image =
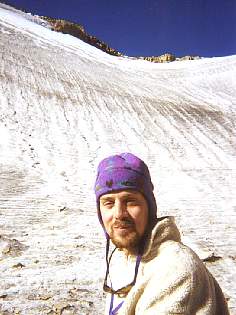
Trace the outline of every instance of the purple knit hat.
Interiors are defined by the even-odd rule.
[[[100,212],[99,204],[99,200],[101,196],[110,192],[114,191],[118,191],[130,189],[138,191],[143,194],[146,199],[148,203],[149,209],[149,219],[151,220],[156,218],[157,207],[155,198],[153,192],[153,186],[148,168],[146,164],[140,159],[136,156],[130,153],[123,153],[111,156],[102,160],[98,166],[98,171],[94,189],[96,196],[98,213],[99,219],[102,225],[103,225]]]

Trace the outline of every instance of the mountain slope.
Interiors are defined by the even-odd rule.
[[[230,284],[235,277],[235,199],[236,179],[235,162],[236,150],[235,127],[235,103],[236,87],[233,80],[236,72],[236,56],[160,64],[108,55],[71,36],[53,32],[45,26],[41,20],[0,4],[0,83],[0,104],[1,108],[0,127],[0,163],[1,197],[0,220],[2,235],[0,242],[2,259],[0,269],[2,280],[0,311],[25,314],[75,314],[102,314],[102,280],[104,269],[104,239],[96,217],[93,189],[97,163],[108,154],[125,151],[130,151],[142,157],[150,166],[161,215],[175,215],[185,240],[204,258],[208,258],[208,264],[229,298],[231,310],[235,312],[236,289]],[[215,261],[216,256],[221,258]]]

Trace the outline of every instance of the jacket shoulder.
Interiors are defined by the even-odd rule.
[[[145,306],[146,308],[156,305],[161,309],[168,309],[181,311],[185,314],[197,314],[197,310],[202,314],[211,314],[222,306],[222,312],[213,314],[228,314],[227,308],[223,294],[221,290],[215,290],[220,287],[214,278],[207,269],[196,253],[187,246],[180,242],[172,241],[167,241],[159,246],[156,257],[143,265],[143,279],[145,279],[145,300],[149,299],[150,303]]]
[[[156,249],[154,254],[146,260],[147,265],[156,265],[156,267],[161,267],[161,269],[164,269],[177,266],[179,267],[175,271],[185,270],[185,272],[189,271],[193,271],[201,267],[204,269],[206,269],[203,263],[196,253],[191,249],[187,246],[180,242],[169,240],[164,242]]]

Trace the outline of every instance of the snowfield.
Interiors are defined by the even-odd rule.
[[[93,186],[98,162],[107,155],[129,151],[143,158],[150,167],[160,215],[174,215],[182,233],[183,241],[197,252],[220,283],[227,298],[232,314],[236,314],[236,160],[236,83],[236,56],[157,64],[131,58],[111,56],[71,36],[54,32],[41,19],[0,4],[0,216],[0,272],[1,276],[0,299],[0,314],[22,314],[26,315],[57,314],[103,314],[104,298],[102,287],[105,265],[105,240],[97,219]]]

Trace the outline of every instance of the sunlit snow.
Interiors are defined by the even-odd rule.
[[[7,311],[11,314],[60,314],[99,314],[103,314],[102,283],[105,268],[104,259],[105,241],[97,219],[93,188],[97,165],[100,159],[111,154],[130,151],[144,159],[150,167],[160,215],[174,215],[182,233],[184,242],[189,245],[203,258],[213,257],[207,265],[221,285],[228,299],[232,314],[236,314],[236,291],[235,280],[236,254],[235,250],[236,234],[236,158],[235,120],[236,116],[236,56],[157,64],[125,57],[111,56],[71,36],[51,31],[44,21],[0,4],[0,110],[0,223],[1,227],[0,250],[1,263],[0,314]]]

